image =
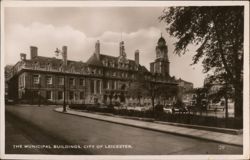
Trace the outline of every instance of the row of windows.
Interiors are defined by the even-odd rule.
[[[70,91],[69,92],[69,98],[70,100],[74,100],[78,99],[78,97],[78,95],[80,100],[83,100],[85,96],[84,93],[85,92],[79,92],[79,95],[76,93],[78,92]],[[46,91],[46,99],[51,100],[53,99],[53,91]],[[57,98],[59,100],[63,100],[64,98],[64,92],[62,91],[58,91]]]
[[[58,70],[63,71],[63,67],[62,65],[58,66],[53,66],[52,68],[52,66],[49,62],[47,65],[44,63],[40,62],[40,66],[38,62],[34,62],[34,67],[37,68],[45,69],[46,68],[47,70],[54,69],[60,69]],[[80,69],[78,69],[79,72],[84,72],[94,74],[102,74],[102,70],[100,69],[93,68],[87,67],[83,67]],[[70,66],[66,68],[66,70],[71,72],[75,72],[77,71],[74,66]]]
[[[40,84],[40,75],[33,75],[33,84]],[[54,83],[53,82],[52,76],[46,76],[46,84],[50,85]],[[74,78],[69,78],[69,85],[75,86],[76,85],[76,81],[75,83],[76,79]],[[58,77],[58,84],[60,85],[64,85],[64,78],[62,77]],[[79,84],[80,86],[84,86],[85,84],[85,80],[83,79],[79,79]]]
[[[116,64],[115,62],[111,61],[103,60],[102,62],[104,66],[109,67],[111,67],[116,68],[114,67],[125,69],[130,69],[134,70],[138,68],[135,66],[124,63],[120,63]]]
[[[114,72],[116,71],[113,72],[109,71],[111,72],[107,72],[106,75],[109,76],[117,77],[128,78],[129,77],[134,78],[134,74],[129,74],[125,72]]]
[[[126,86],[125,84],[120,84],[120,86],[118,81],[107,80],[109,81],[104,81],[104,87],[103,85],[104,89],[120,89],[125,90]]]

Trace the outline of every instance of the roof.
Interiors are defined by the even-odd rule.
[[[63,64],[63,63],[62,59],[59,59],[54,57],[50,58],[50,57],[37,56],[35,57],[34,58],[29,60],[24,60],[27,62],[33,62],[48,63],[46,64],[50,63],[53,66],[59,66]],[[79,61],[75,61],[67,60],[67,66],[74,66],[76,68],[80,67],[87,66],[87,64],[83,62]]]
[[[176,81],[179,82],[184,82],[185,83],[192,84],[194,83],[183,80],[180,78]]]
[[[118,66],[118,59],[119,57],[112,56],[108,55],[100,54],[100,59],[97,59],[99,58],[95,55],[97,54],[93,54],[88,60],[86,63],[90,65],[100,66],[104,66],[102,62],[104,60],[106,60],[110,62],[111,61],[116,65],[114,66]],[[145,73],[145,72],[149,72],[145,66],[143,66],[139,65],[139,70]],[[134,60],[128,59],[127,58],[129,65],[135,66],[136,64]]]
[[[93,54],[87,61],[86,63],[92,65],[99,66],[103,66],[102,62],[99,60],[98,59],[96,55],[97,54]]]

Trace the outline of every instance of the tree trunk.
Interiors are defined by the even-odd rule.
[[[236,88],[235,86],[235,96],[234,94],[235,99],[234,110],[234,114],[235,118],[242,118],[243,116],[243,98],[242,89],[237,86]]]

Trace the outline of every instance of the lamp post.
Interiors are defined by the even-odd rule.
[[[150,82],[151,92],[152,106],[153,112],[153,116],[155,119],[155,102],[154,104],[156,93],[155,94],[156,86],[156,75],[157,77],[156,73],[153,73],[153,81]]]
[[[59,56],[60,53],[62,55],[63,65],[63,72],[64,78],[63,83],[64,87],[64,91],[63,98],[64,96],[63,108],[63,112],[67,112],[66,107],[66,71],[67,59],[65,57],[67,56],[66,49],[63,48],[66,48],[66,45],[65,47],[64,45],[62,50],[59,50],[57,47],[55,52],[57,57],[58,56]]]
[[[39,92],[38,90],[39,96],[38,94],[39,98],[39,106],[40,108],[41,100],[41,76],[39,74],[39,84],[38,82]]]

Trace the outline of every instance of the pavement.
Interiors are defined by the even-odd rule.
[[[52,148],[45,151],[51,154],[60,154],[71,155],[76,153],[82,155],[162,155],[220,155],[239,155],[243,153],[243,147],[241,146],[222,143],[203,139],[194,138],[171,133],[131,126],[88,117],[69,114],[62,114],[53,110],[61,106],[43,106],[39,107],[36,105],[5,105],[5,113],[6,117],[10,115],[16,119],[14,122],[14,127],[20,124],[19,128],[23,129],[24,135],[29,138],[30,142],[23,141],[19,136],[10,136],[6,135],[7,143],[11,148],[14,144],[23,145],[29,144],[48,145]],[[72,148],[72,150],[67,149],[68,146],[80,146],[79,150]],[[20,150],[18,151],[10,150],[12,154],[23,152]],[[139,124],[144,121],[135,120],[132,122]],[[150,127],[151,122],[147,122]],[[14,143],[10,142],[15,139]],[[57,146],[61,147],[60,151]],[[31,151],[27,150],[27,152],[32,153]],[[114,117],[107,116],[107,117],[114,118]]]
[[[152,122],[143,121],[131,119],[123,118],[119,116],[109,116],[103,115],[84,112],[71,109],[67,108],[67,112],[62,112],[62,108],[61,107],[59,108],[55,108],[55,111],[66,114],[68,114],[86,117],[99,120],[126,125],[156,131],[168,133],[194,138],[207,140],[226,144],[239,146],[243,146],[243,136],[242,134],[238,135],[234,135],[230,134],[211,131],[199,129],[183,127],[181,126],[175,126],[167,124],[168,123],[163,124]]]

